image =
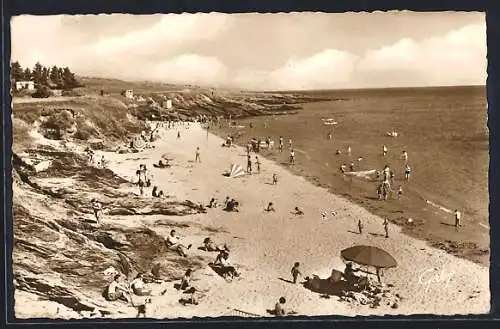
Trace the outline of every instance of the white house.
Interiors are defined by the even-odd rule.
[[[134,97],[134,95],[133,90],[125,90],[124,95],[125,97],[129,99],[133,99]]]
[[[171,109],[172,107],[172,101],[173,100],[169,99],[163,102],[162,103],[162,107],[167,109]]]
[[[15,85],[16,86],[16,90],[20,90],[25,89],[30,91],[34,91],[35,90],[35,86],[33,81],[17,81]]]

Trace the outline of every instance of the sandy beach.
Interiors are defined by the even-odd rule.
[[[350,202],[308,182],[304,178],[294,175],[279,165],[261,157],[261,173],[237,178],[228,178],[221,175],[234,163],[245,167],[246,159],[245,151],[240,147],[221,148],[222,140],[194,124],[188,129],[180,128],[181,138],[176,139],[178,129],[162,130],[162,137],[155,147],[137,154],[104,153],[109,163],[108,167],[119,175],[129,180],[135,180],[135,171],[140,163],[146,164],[153,175],[153,183],[167,194],[181,200],[187,199],[205,204],[214,196],[221,202],[228,196],[240,201],[240,212],[226,213],[221,208],[209,209],[207,213],[179,218],[162,217],[169,220],[197,222],[221,228],[211,236],[217,242],[226,242],[230,245],[232,263],[242,270],[242,277],[230,283],[215,275],[209,267],[195,272],[196,285],[208,290],[198,306],[186,307],[166,307],[168,296],[155,297],[149,317],[158,317],[223,316],[231,308],[266,316],[265,308],[272,308],[280,296],[287,297],[287,307],[302,315],[341,315],[428,314],[477,314],[489,312],[490,297],[488,268],[429,247],[426,243],[401,233],[401,228],[394,225],[389,226],[390,238],[384,238],[381,218]],[[342,271],[345,266],[340,257],[340,251],[355,245],[372,245],[382,248],[394,256],[398,263],[398,267],[384,271],[383,282],[394,285],[392,291],[402,296],[398,309],[382,306],[374,310],[368,306],[354,306],[338,300],[338,297],[324,298],[298,284],[294,285],[284,280],[291,280],[290,269],[295,261],[300,261],[304,276],[315,274],[326,279],[333,268]],[[166,235],[170,227],[152,227],[152,217],[131,216],[119,223],[126,225],[133,221]],[[192,246],[201,246],[204,236],[193,226],[178,230]],[[152,167],[165,154],[172,159],[172,168],[160,169]],[[358,218],[363,221],[365,228],[362,235],[356,234]],[[306,213],[302,217],[290,214],[296,205]],[[201,148],[201,163],[194,163],[196,146]],[[270,201],[274,203],[276,212],[268,213],[263,210]],[[272,173],[278,173],[279,183],[275,186],[271,185]],[[206,254],[194,247],[189,257]],[[144,198],[150,198],[151,190],[147,188]],[[328,212],[326,219],[322,219],[321,212]],[[330,215],[331,211],[337,211],[337,216]]]

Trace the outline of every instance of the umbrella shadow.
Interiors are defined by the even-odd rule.
[[[451,227],[455,227],[455,225],[453,224],[448,223],[444,222],[440,222],[441,225],[450,226]]]
[[[342,280],[335,282],[328,279],[321,279],[318,277],[314,277],[302,284],[307,289],[313,292],[321,294],[321,297],[334,295],[337,296],[342,296],[343,292],[348,290],[348,286],[347,281]]]
[[[347,232],[355,234],[360,235],[361,233],[355,231],[349,230]]]

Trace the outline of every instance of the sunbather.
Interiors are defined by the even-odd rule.
[[[203,244],[204,244],[203,247],[206,251],[229,251],[228,245],[224,244],[221,246],[220,246],[214,243],[210,237],[208,237],[204,239]]]
[[[213,264],[216,265],[220,265],[222,274],[223,277],[232,279],[233,278],[239,276],[239,274],[234,266],[230,263],[229,258],[229,253],[226,251],[221,251],[217,257]]]
[[[239,204],[238,202],[233,199],[231,199],[227,204],[224,210],[226,211],[233,212],[238,212],[239,210],[237,208]]]
[[[293,214],[298,215],[304,215],[304,213],[299,207],[295,207],[294,210]]]
[[[272,202],[269,202],[267,208],[263,209],[267,212],[275,212],[275,210]]]
[[[216,208],[218,206],[217,201],[215,198],[211,198],[211,199],[208,206],[210,208]]]
[[[176,251],[183,257],[187,257],[186,251],[190,249],[192,245],[190,243],[186,248],[186,246],[180,243],[180,238],[176,235],[176,231],[175,230],[171,230],[170,235],[167,237],[166,242],[167,247],[171,250]]]
[[[136,277],[131,283],[131,287],[134,294],[141,296],[146,296],[151,294],[151,289],[147,288],[146,284],[144,281],[143,276],[140,272]]]
[[[129,289],[119,282],[121,275],[117,274],[109,285],[108,287],[106,296],[109,301],[115,301],[119,299],[120,299],[127,302],[127,303],[131,301],[129,290]]]

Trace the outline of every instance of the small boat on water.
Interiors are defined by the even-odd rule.
[[[320,120],[322,120],[324,125],[336,125],[339,123],[332,118],[323,118]]]

